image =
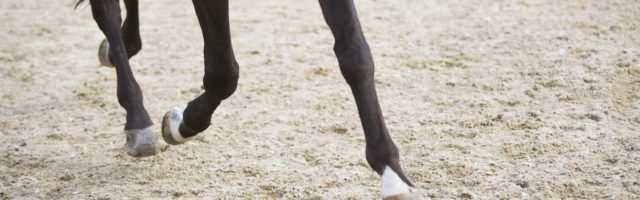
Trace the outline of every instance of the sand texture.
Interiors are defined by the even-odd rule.
[[[97,47],[104,37],[93,20],[87,4],[73,10],[73,1],[19,0],[1,0],[0,6],[0,199],[317,199],[375,199],[380,197],[380,178],[366,165],[363,133],[351,92],[342,77],[332,50],[333,40],[316,1],[288,0],[231,0],[230,5],[231,29],[235,53],[240,66],[240,79],[235,94],[223,102],[214,115],[211,127],[191,142],[178,146],[169,146],[161,140],[162,152],[158,156],[140,159],[128,157],[123,150],[125,112],[117,103],[115,70],[98,64]],[[640,199],[640,2],[636,0],[512,0],[377,0],[356,2],[364,32],[370,44],[376,65],[376,82],[382,108],[390,133],[400,149],[401,161],[406,173],[427,199],[539,199],[562,198],[587,199]],[[158,130],[162,115],[174,106],[184,105],[202,92],[203,56],[202,36],[191,1],[141,0],[140,5],[143,50],[131,60],[135,75],[144,92],[146,106]]]

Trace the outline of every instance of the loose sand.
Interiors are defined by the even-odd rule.
[[[126,156],[123,150],[124,111],[116,101],[114,69],[99,66],[96,51],[103,36],[95,24],[86,5],[74,11],[72,1],[20,0],[1,0],[0,8],[0,199],[121,199],[192,198],[239,199],[374,199],[379,197],[381,183],[377,175],[368,168],[364,156],[364,138],[350,91],[341,76],[332,49],[333,40],[324,22],[317,2],[296,0],[274,1],[231,0],[230,11],[234,48],[241,67],[241,77],[236,93],[221,105],[214,116],[211,127],[191,142],[180,146],[168,146],[160,140],[163,152],[155,157],[136,159]],[[464,0],[380,0],[356,2],[366,36],[371,46],[376,64],[376,83],[388,127],[401,152],[401,160],[406,172],[426,198],[520,199],[579,198],[638,199],[640,193],[640,2],[632,0],[526,1]],[[144,91],[146,105],[157,126],[163,114],[174,106],[182,105],[201,93],[202,47],[201,33],[190,1],[142,0],[140,4],[143,51],[131,60],[136,77]]]

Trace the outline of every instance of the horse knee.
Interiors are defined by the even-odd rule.
[[[364,42],[355,42],[347,43],[337,42],[334,46],[334,51],[338,60],[341,72],[347,83],[351,86],[359,85],[365,83],[369,81],[373,81],[374,73],[374,65],[372,57],[367,43],[363,41]]]
[[[221,68],[217,68],[214,70],[207,70],[203,79],[204,87],[207,95],[210,95],[217,99],[222,100],[227,98],[233,94],[237,88],[237,84],[239,76],[238,66],[237,62],[233,61],[229,67]]]

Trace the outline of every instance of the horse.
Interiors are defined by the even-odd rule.
[[[374,65],[369,45],[364,37],[353,0],[318,0],[325,22],[329,27],[334,38],[334,50],[340,70],[351,90],[354,97],[366,140],[366,159],[369,165],[382,179],[382,199],[418,199],[416,188],[404,174],[400,165],[398,150],[388,133],[379,104],[374,81]],[[239,67],[234,55],[230,34],[228,0],[192,0],[201,29],[204,41],[204,65],[205,73],[203,79],[204,92],[188,103],[185,108],[173,108],[164,115],[161,127],[161,135],[165,142],[172,145],[184,144],[209,127],[212,115],[221,102],[232,95],[236,89],[239,76]],[[115,67],[117,78],[117,94],[118,102],[126,110],[126,122],[123,128],[126,136],[125,152],[132,157],[141,157],[152,156],[158,154],[157,139],[152,122],[144,106],[142,92],[135,78],[128,60],[141,50],[142,44],[139,31],[138,0],[125,0],[126,16],[123,24],[120,14],[121,10],[118,0],[90,0],[89,2],[94,20],[106,38],[100,45],[98,53],[99,60],[102,65]],[[86,0],[78,0],[77,6]]]

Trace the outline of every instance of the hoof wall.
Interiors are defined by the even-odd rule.
[[[388,196],[383,198],[383,200],[418,200],[423,199],[416,195],[418,194],[414,192],[412,193],[407,194],[403,194]]]
[[[112,63],[110,62],[109,57],[109,52],[110,46],[107,40],[106,39],[102,41],[100,45],[98,54],[99,60],[101,65],[109,67],[114,67]]]
[[[176,145],[181,144],[189,140],[182,137],[179,132],[179,127],[182,122],[182,117],[183,109],[174,108],[166,113],[163,118],[162,125],[162,136],[165,142],[172,145]]]
[[[157,142],[157,137],[151,126],[145,129],[125,130],[126,135],[126,139],[125,150],[128,155],[134,157],[144,157],[156,155],[158,153]]]

